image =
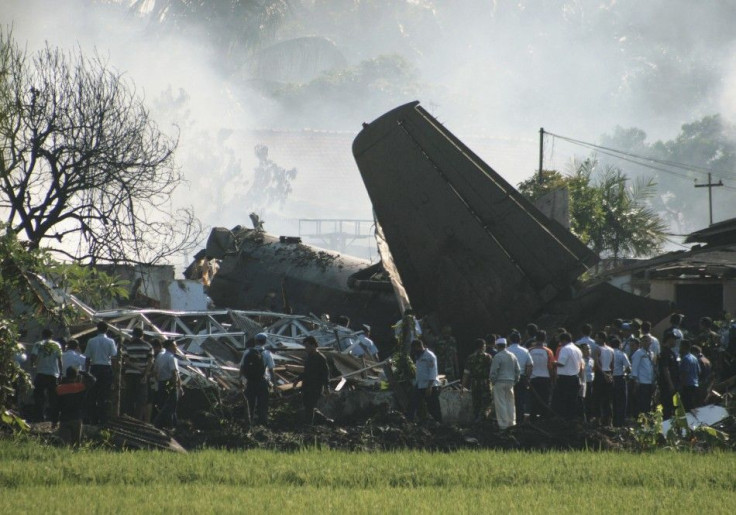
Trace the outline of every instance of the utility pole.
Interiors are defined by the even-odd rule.
[[[540,128],[539,132],[540,132],[539,158],[539,168],[538,183],[541,184],[543,183],[543,153],[544,133],[544,129]]]
[[[711,173],[708,173],[708,184],[697,184],[693,187],[697,188],[708,187],[709,212],[709,226],[713,226],[713,218],[712,195],[712,188],[717,187],[723,186],[722,179],[717,183],[712,183],[711,177]]]

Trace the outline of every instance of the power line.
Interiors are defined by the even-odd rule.
[[[605,155],[636,164],[640,166],[659,171],[690,180],[694,179],[693,177],[659,166],[650,163],[662,165],[702,174],[711,174],[716,177],[725,180],[736,181],[735,177],[727,175],[722,171],[718,171],[696,165],[690,165],[673,161],[662,160],[616,149],[559,135],[546,131],[544,133],[556,138],[593,150]],[[728,189],[736,189],[728,186],[724,186]]]

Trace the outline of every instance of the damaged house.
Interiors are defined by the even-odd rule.
[[[634,260],[600,275],[599,279],[619,288],[652,299],[671,302],[679,312],[685,314],[684,327],[696,332],[700,317],[706,316],[717,318],[723,313],[736,313],[736,218],[714,224],[710,227],[693,232],[686,237],[685,243],[695,244],[690,250],[671,252],[645,260]]]

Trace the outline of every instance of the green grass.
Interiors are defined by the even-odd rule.
[[[582,512],[671,512],[732,513],[736,502],[736,455],[725,453],[699,455],[684,453],[627,454],[603,453],[536,453],[469,451],[445,454],[414,452],[380,453],[351,453],[331,451],[305,451],[291,454],[263,451],[203,451],[182,455],[154,452],[117,453],[95,450],[74,451],[42,446],[34,442],[0,441],[0,512],[9,513],[169,512],[372,513]]]

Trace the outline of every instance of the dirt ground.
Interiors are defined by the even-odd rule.
[[[283,401],[271,410],[271,421],[267,427],[257,426],[249,429],[245,420],[236,418],[221,418],[205,412],[179,425],[174,436],[185,449],[209,448],[246,449],[255,448],[292,451],[307,447],[315,447],[353,451],[371,451],[413,449],[440,451],[452,451],[462,449],[550,450],[555,449],[625,450],[636,448],[636,441],[626,430],[599,427],[589,424],[559,420],[546,420],[517,426],[501,432],[494,421],[488,420],[464,427],[439,424],[430,419],[416,423],[407,421],[403,414],[397,411],[378,409],[347,420],[331,421],[318,418],[314,424],[306,424],[296,401]]]
[[[595,424],[557,419],[546,419],[518,425],[501,432],[493,419],[464,426],[439,424],[430,419],[415,423],[408,421],[402,413],[383,407],[367,410],[349,419],[334,421],[319,416],[313,424],[306,424],[297,398],[278,400],[271,405],[269,426],[249,426],[243,405],[233,405],[225,412],[213,413],[205,411],[196,412],[190,419],[181,421],[171,435],[185,449],[189,451],[208,448],[237,449],[264,449],[291,452],[306,448],[318,448],[351,451],[389,451],[410,449],[448,452],[464,449],[486,449],[539,451],[552,450],[630,451],[640,450],[640,446],[632,430],[624,428],[601,427]],[[32,432],[53,443],[53,439],[50,423],[32,424]],[[732,449],[736,439],[736,421],[731,417],[722,429],[729,434]],[[99,433],[98,428],[89,427],[86,433],[93,443]]]

